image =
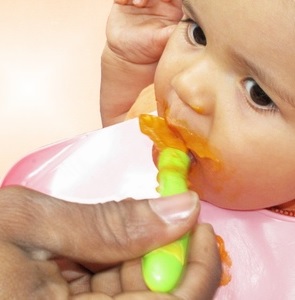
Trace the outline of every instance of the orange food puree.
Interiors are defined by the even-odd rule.
[[[224,286],[228,284],[231,280],[230,267],[231,269],[232,263],[231,259],[225,248],[225,245],[223,239],[219,236],[217,234],[216,238],[219,251],[221,259],[222,265],[222,275],[220,283],[220,286]]]
[[[139,118],[140,126],[142,132],[151,138],[155,145],[158,150],[160,151],[168,147],[175,148],[181,150],[185,152],[189,149],[199,156],[201,158],[207,158],[218,163],[220,162],[213,153],[206,140],[206,139],[190,131],[183,126],[178,125],[173,127],[169,126],[164,118],[156,116],[146,114],[142,114]]]
[[[150,138],[154,143],[158,150],[160,151],[168,147],[174,148],[182,151],[187,153],[187,148],[185,144],[181,138],[177,136],[175,132],[170,129],[164,118],[146,114],[142,114],[139,118],[140,126],[141,131],[145,134],[150,137]]]
[[[172,130],[176,130],[181,136],[184,142],[189,149],[196,154],[201,158],[207,158],[215,162],[216,163],[220,163],[215,154],[216,151],[213,151],[212,147],[209,146],[208,143],[207,139],[195,133],[194,133],[187,129],[187,126],[183,125],[179,123],[180,124],[174,125]]]

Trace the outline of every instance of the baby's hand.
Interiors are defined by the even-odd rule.
[[[114,4],[108,20],[107,29],[107,39],[109,48],[122,59],[131,63],[144,65],[157,63],[163,51],[168,39],[176,25],[182,17],[181,0],[114,0]]]
[[[170,35],[182,16],[182,0],[115,0],[108,20],[106,33],[107,37],[107,44],[102,53],[100,103],[101,117],[103,126],[108,126],[124,120],[128,112],[136,100],[142,90],[153,82],[157,64],[162,54]]]

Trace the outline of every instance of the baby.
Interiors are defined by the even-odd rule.
[[[170,127],[182,138],[190,150],[192,161],[189,181],[191,189],[195,190],[203,201],[201,219],[211,223],[224,239],[229,255],[228,265],[231,279],[227,287],[217,293],[216,299],[295,299],[294,258],[295,244],[292,240],[295,226],[295,110],[295,33],[294,28],[295,4],[294,0],[262,0],[258,1],[244,0],[144,0],[138,1],[116,0],[110,15],[107,28],[108,41],[102,57],[101,109],[103,125],[107,126],[123,120],[131,114],[136,115],[157,109],[158,114],[165,118]],[[147,98],[138,97],[142,90],[153,83],[156,103],[149,89]]]
[[[181,137],[190,151],[192,163],[189,181],[190,187],[202,197],[201,212],[198,221],[211,223],[216,233],[223,263],[224,275],[215,297],[219,300],[277,299],[295,299],[294,253],[295,203],[295,154],[295,54],[294,50],[295,38],[294,22],[295,4],[294,0],[133,0],[116,0],[110,15],[107,28],[108,43],[102,57],[101,109],[104,126],[111,125],[134,115],[156,110],[153,93],[156,99],[158,114],[164,118],[175,133]],[[128,193],[128,198],[138,186],[143,199],[149,191],[149,184],[156,179],[155,167],[152,162],[151,153],[152,142],[140,133],[138,123],[136,119],[80,137],[41,149],[17,164],[5,181],[6,185],[19,183],[69,199],[114,199],[114,195]],[[154,83],[154,91],[146,90],[138,97],[142,90]],[[193,274],[192,281],[200,274]],[[209,289],[205,283],[203,289]]]
[[[295,12],[295,4],[292,0],[258,1],[242,0],[236,1],[180,0],[147,0],[137,1],[117,0],[111,13],[107,30],[108,42],[102,59],[102,95],[101,111],[104,124],[108,125],[116,122],[123,118],[143,88],[154,81],[156,101],[159,115],[164,117],[189,146],[193,159],[190,177],[191,188],[197,191],[201,198],[217,206],[230,209],[247,210],[276,207],[289,211],[295,210],[295,186],[293,182],[295,175],[295,92],[294,88],[295,76],[295,54],[292,46],[295,42],[294,20]],[[197,143],[192,143],[192,137],[203,141],[215,158],[204,156],[198,149]],[[145,106],[141,112],[146,112]]]

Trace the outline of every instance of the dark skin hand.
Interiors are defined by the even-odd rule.
[[[135,299],[211,299],[219,285],[221,273],[221,266],[214,232],[211,226],[206,224],[196,224],[200,207],[192,193],[187,193],[166,199],[134,201],[130,199],[124,201],[90,205],[66,202],[23,187],[7,187],[0,189],[1,212],[0,217],[0,257],[1,261],[0,284],[0,299],[7,299]],[[187,268],[183,280],[177,289],[170,294],[158,294],[150,292],[146,287],[141,276],[141,258],[146,252],[177,239],[189,230],[193,231]],[[186,212],[180,219],[177,212]]]

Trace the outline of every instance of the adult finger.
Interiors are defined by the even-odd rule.
[[[18,247],[12,243],[0,241],[0,259],[1,263],[0,282],[0,299],[68,299],[70,292],[66,281],[62,277],[56,264],[52,261],[42,261],[30,259],[27,254]]]
[[[189,259],[187,267],[183,280],[179,288],[173,293],[181,299],[185,299],[189,300],[198,299],[206,300],[212,299],[220,283],[222,270],[221,267],[221,262],[216,239],[216,236],[211,225],[207,224],[201,224],[196,226],[195,230],[191,237],[191,245]]]
[[[199,205],[196,195],[190,192],[176,196],[149,200],[112,202],[102,204],[90,205],[66,202],[22,187],[8,187],[1,190],[0,204],[1,208],[0,225],[3,237],[15,243],[39,259],[45,259],[52,253],[61,256],[65,256],[75,261],[83,263],[105,263],[110,264],[131,259],[142,255],[146,252],[175,240],[192,228],[196,221],[199,211]]]

